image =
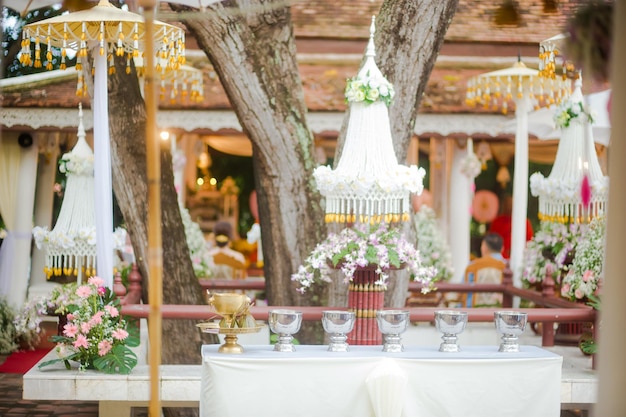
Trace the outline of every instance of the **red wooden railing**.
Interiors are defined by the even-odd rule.
[[[529,300],[541,307],[534,308],[520,308],[514,310],[526,312],[530,323],[542,323],[542,346],[554,346],[554,323],[586,322],[595,323],[597,318],[596,311],[587,305],[571,302],[555,295],[553,279],[546,279],[541,292],[529,289],[518,288],[513,285],[511,271],[505,271],[503,284],[438,283],[436,291],[444,293],[449,292],[501,292],[503,296],[503,308],[454,308],[454,310],[467,311],[469,322],[492,322],[496,311],[512,307],[513,296]],[[116,278],[114,289],[123,302],[122,314],[145,319],[149,316],[149,305],[138,303],[141,298],[141,278],[135,269],[129,276],[129,289],[127,293],[119,278]],[[205,320],[214,316],[216,312],[207,305],[163,305],[161,309],[163,319],[190,319]],[[237,290],[260,291],[266,289],[264,280],[253,280],[200,280],[201,287],[205,290]],[[413,307],[408,309],[412,322],[431,322],[434,318],[434,312],[442,309],[438,307]],[[281,306],[281,308],[292,308],[303,312],[303,320],[321,320],[322,311],[336,308],[327,306]],[[252,306],[249,311],[257,320],[267,320],[270,311],[278,306]],[[409,291],[420,292],[421,284],[410,282]],[[348,309],[343,306],[336,309]]]

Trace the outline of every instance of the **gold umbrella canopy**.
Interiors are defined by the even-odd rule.
[[[529,68],[522,62],[518,61],[512,67],[487,73],[471,78],[468,82],[468,87],[466,95],[466,103],[471,106],[482,105],[487,109],[500,110],[506,115],[511,104],[523,98],[528,98],[536,109],[558,103],[569,96],[571,92],[571,83],[559,77],[551,78],[540,77],[538,70]]]
[[[144,47],[145,35],[144,19],[141,15],[120,9],[110,4],[108,0],[101,0],[98,4],[90,9],[62,15],[27,25],[23,29],[22,52],[20,58],[21,63],[26,66],[33,65],[37,68],[41,67],[43,61],[47,69],[52,69],[53,57],[50,46],[61,48],[61,69],[65,69],[65,60],[68,48],[77,52],[77,71],[82,69],[81,60],[86,58],[88,49],[98,48],[101,56],[110,50],[107,54],[109,68],[113,68],[113,52],[117,56],[126,56],[129,67],[131,58],[142,56]],[[155,21],[153,37],[157,56],[157,71],[161,70],[160,65],[164,65],[166,70],[175,70],[185,63],[185,44],[184,31],[177,27],[166,23]],[[48,46],[45,59],[41,58],[41,42]],[[79,93],[84,92],[84,88],[79,78]],[[34,60],[30,40],[34,38]]]

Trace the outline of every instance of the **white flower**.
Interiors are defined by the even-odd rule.
[[[422,283],[428,291],[435,275],[434,268],[423,268],[421,255],[414,246],[405,240],[398,230],[390,227],[384,223],[377,226],[371,226],[364,224],[358,224],[351,228],[344,229],[338,234],[331,234],[313,250],[305,262],[290,278],[300,284],[298,291],[302,293],[315,282],[330,282],[330,264],[336,268],[340,268],[344,276],[344,282],[351,281],[354,273],[357,268],[375,265],[380,278],[379,283],[384,286],[388,277],[387,269],[391,267],[399,268],[404,266],[411,272],[413,279]]]
[[[450,249],[442,233],[437,226],[437,221],[435,212],[430,207],[423,205],[415,215],[413,219],[417,235],[417,247],[422,257],[424,267],[432,267],[435,272],[433,282],[450,279],[454,271]]]
[[[382,101],[389,106],[393,97],[393,87],[385,78],[367,78],[361,79],[357,77],[348,80],[344,94],[345,98],[348,103],[355,102],[365,102],[369,104],[379,101]]]

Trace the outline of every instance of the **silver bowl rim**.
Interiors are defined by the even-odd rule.
[[[296,315],[300,316],[303,314],[302,311],[293,310],[289,309],[272,309],[274,310],[270,310],[269,313],[270,315],[275,314],[285,314]]]

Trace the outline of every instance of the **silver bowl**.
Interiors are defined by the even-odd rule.
[[[437,330],[443,333],[442,338],[443,341],[439,348],[439,352],[459,352],[461,349],[457,342],[458,340],[458,335],[464,331],[468,320],[468,313],[459,311],[447,310],[441,310],[434,313],[436,326]]]
[[[501,336],[501,342],[499,348],[499,352],[519,352],[519,348],[518,337],[524,332],[527,321],[527,313],[514,311],[499,311],[494,313],[494,321],[496,330]]]
[[[385,352],[402,352],[404,348],[401,342],[401,334],[405,332],[410,321],[409,312],[408,310],[378,310],[376,313],[378,327],[383,336],[384,341],[383,350]]]
[[[328,351],[335,352],[345,352],[349,351],[349,346],[347,342],[347,334],[352,331],[355,321],[355,313],[351,311],[330,310],[330,311],[322,311],[322,322],[324,330],[329,334],[329,344]]]
[[[293,310],[283,309],[278,309],[269,311],[269,324],[271,332],[278,334],[278,341],[274,347],[274,351],[287,352],[292,352],[296,350],[292,342],[293,338],[293,334],[297,333],[300,329],[302,321],[302,312]]]

